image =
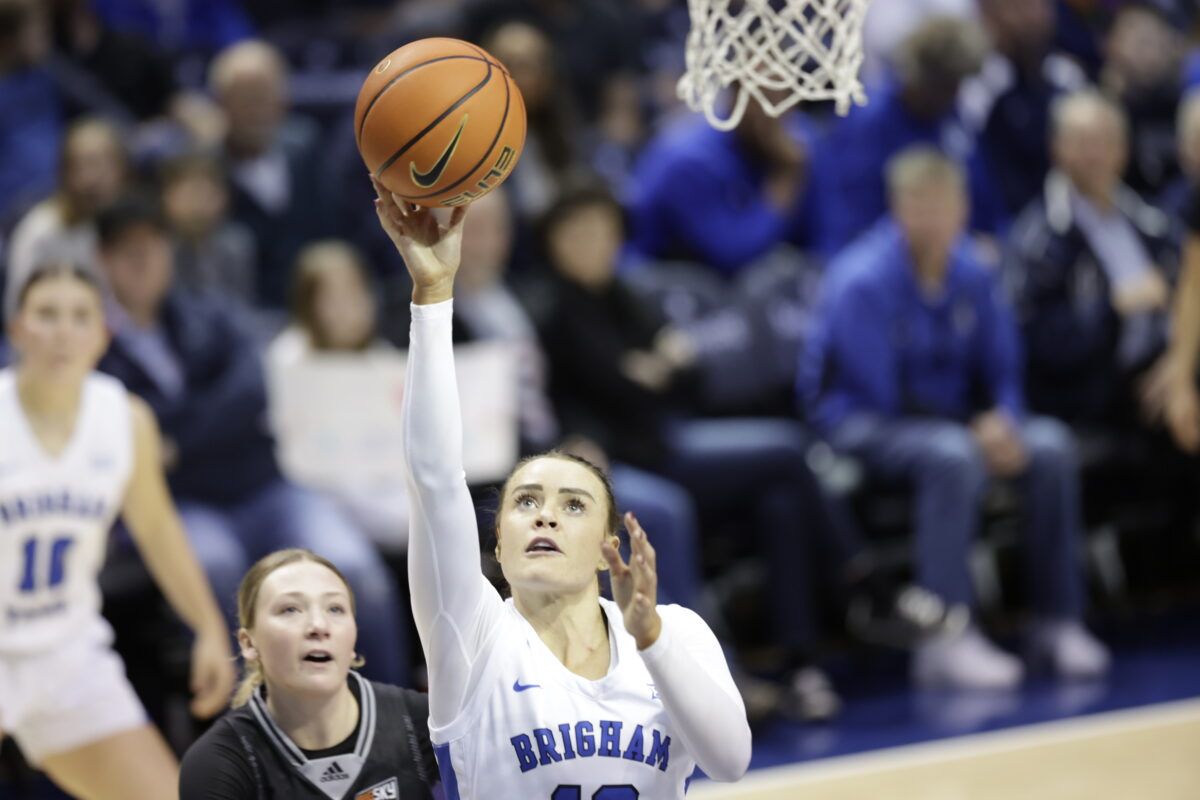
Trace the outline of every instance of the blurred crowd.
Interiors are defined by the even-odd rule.
[[[364,360],[407,346],[409,288],[405,269],[372,212],[373,191],[354,144],[352,108],[365,71],[398,45],[425,36],[455,36],[479,43],[506,65],[526,100],[529,134],[518,166],[503,187],[471,205],[455,299],[457,341],[505,341],[517,351],[520,451],[566,448],[608,468],[620,505],[635,510],[659,550],[662,601],[685,603],[706,616],[733,652],[768,651],[767,667],[745,658],[738,669],[752,712],[825,719],[840,706],[821,657],[842,635],[913,648],[913,680],[960,687],[1011,687],[1037,664],[1069,679],[1102,676],[1110,656],[1083,623],[1090,599],[1120,597],[1130,579],[1120,534],[1153,529],[1166,561],[1194,532],[1200,418],[1169,374],[1173,308],[1187,240],[1200,234],[1200,51],[1193,36],[1199,10],[1186,0],[874,0],[865,28],[867,104],[840,118],[825,104],[804,105],[773,119],[752,103],[735,131],[719,133],[675,98],[689,22],[685,2],[664,0],[0,0],[0,232],[6,313],[26,276],[43,262],[63,259],[91,268],[106,285],[112,343],[101,365],[151,405],[165,436],[164,462],[190,538],[228,612],[245,567],[277,546],[314,546],[337,563],[357,590],[368,675],[401,684],[418,681],[403,587],[404,502],[394,491],[302,486],[282,473],[270,420],[269,371],[331,354]],[[983,630],[996,619],[1025,618],[1026,660],[996,646]],[[1147,570],[1161,586],[1179,575],[1153,563]],[[490,495],[479,487],[484,552]]]

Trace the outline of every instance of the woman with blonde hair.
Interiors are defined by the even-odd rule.
[[[180,782],[181,800],[264,800],[268,798],[356,798],[430,798],[437,773],[427,729],[428,702],[423,693],[366,680],[353,669],[363,663],[355,651],[357,631],[353,593],[343,575],[331,562],[304,549],[287,549],[268,554],[253,565],[242,580],[238,594],[239,642],[246,671],[231,710],[190,748],[183,761]]]

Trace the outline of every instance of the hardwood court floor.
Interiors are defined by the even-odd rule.
[[[1042,724],[802,764],[754,771],[735,786],[698,782],[688,794],[700,800],[988,800],[1195,800],[1200,797],[1200,700],[1187,700]]]

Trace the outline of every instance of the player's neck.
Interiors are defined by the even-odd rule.
[[[35,428],[65,426],[72,427],[78,414],[82,395],[82,385],[70,385],[60,382],[42,380],[26,371],[18,371],[17,390],[20,404],[25,415]]]
[[[268,692],[267,705],[272,718],[297,746],[306,750],[320,750],[335,746],[349,737],[358,723],[359,707],[347,683],[343,685],[333,696],[320,696],[293,694],[277,688]]]
[[[597,679],[607,672],[610,648],[607,622],[593,587],[576,595],[549,594],[525,592],[514,596],[514,603],[519,611],[528,621],[551,652],[570,670],[591,679]]]

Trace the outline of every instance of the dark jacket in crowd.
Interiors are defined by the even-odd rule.
[[[617,280],[600,292],[593,292],[554,275],[524,293],[549,363],[551,397],[565,429],[594,440],[614,459],[649,468],[658,467],[666,453],[662,432],[672,415],[685,412],[695,389],[696,373],[692,370],[679,371],[664,392],[657,393],[626,377],[621,362],[633,351],[652,349],[655,338],[666,324],[654,309]]]
[[[1006,274],[1011,283],[1026,347],[1027,395],[1031,408],[1075,422],[1113,422],[1129,409],[1131,378],[1146,368],[1165,346],[1165,317],[1148,321],[1158,329],[1145,335],[1140,356],[1125,364],[1119,354],[1127,323],[1112,304],[1110,279],[1075,218],[1068,179],[1053,172],[1045,182],[1043,194],[1024,211],[1013,228],[1006,252]],[[1131,224],[1153,264],[1171,283],[1178,270],[1178,229],[1167,216],[1126,187],[1120,187],[1116,204],[1118,212]]]
[[[171,350],[183,367],[186,389],[177,397],[167,396],[116,336],[98,368],[120,379],[130,391],[145,400],[155,413],[165,439],[173,441],[179,452],[178,466],[167,473],[171,488],[177,498],[221,505],[239,501],[280,477],[274,454],[274,444],[266,426],[266,390],[261,362],[253,340],[244,332],[230,310],[216,302],[175,290],[165,298],[159,319]]]

